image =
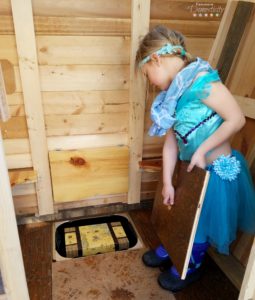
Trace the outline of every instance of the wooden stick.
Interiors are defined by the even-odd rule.
[[[54,212],[51,184],[47,145],[45,127],[42,103],[40,83],[36,45],[34,30],[33,16],[31,0],[11,0],[14,26],[15,30],[17,48],[19,59],[19,65],[26,113],[27,119],[33,166],[38,175],[37,191],[38,199],[39,214],[49,214]]]
[[[150,0],[143,1],[141,0],[132,0],[132,7],[131,48],[130,71],[130,96],[129,131],[130,136],[129,141],[130,150],[129,177],[129,184],[128,203],[136,203],[140,201],[141,177],[141,173],[139,169],[139,161],[142,157],[143,145],[144,121],[145,108],[146,88],[145,82],[140,71],[136,77],[135,64],[135,59],[140,37],[146,34],[149,30],[150,8]]]

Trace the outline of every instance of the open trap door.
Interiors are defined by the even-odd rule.
[[[56,250],[60,256],[70,258],[82,257],[86,256],[115,251],[124,250],[134,247],[137,242],[137,236],[132,225],[126,217],[117,215],[85,219],[70,221],[63,223],[56,228],[55,237],[55,244]]]

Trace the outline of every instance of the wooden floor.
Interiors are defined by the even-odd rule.
[[[29,290],[31,300],[48,300],[52,299],[52,244],[52,238],[51,223],[39,223],[19,226],[20,237]],[[187,288],[182,292],[175,294],[176,300],[233,300],[238,299],[238,291],[211,259],[208,255],[205,260],[205,271],[203,276],[200,281]],[[155,248],[160,242],[150,223],[150,210],[145,210],[141,211],[133,211],[129,213],[146,247]],[[148,300],[146,299],[138,299],[141,300]],[[120,300],[126,300],[124,299],[117,299]]]

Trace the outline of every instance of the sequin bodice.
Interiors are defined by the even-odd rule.
[[[176,109],[175,115],[176,121],[174,125],[174,130],[177,139],[179,150],[179,158],[182,160],[190,160],[193,154],[200,145],[211,135],[215,132],[218,127],[222,124],[223,120],[216,112],[202,102],[201,100],[206,99],[209,95],[211,91],[211,82],[220,81],[217,71],[213,71],[197,78],[191,86],[185,92],[179,100]]]

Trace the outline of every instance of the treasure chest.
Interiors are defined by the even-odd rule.
[[[134,246],[138,240],[132,225],[127,218],[117,215],[111,216],[67,222],[64,223],[59,226],[56,231],[56,251],[62,256],[72,258],[92,255],[114,251],[124,250]]]

